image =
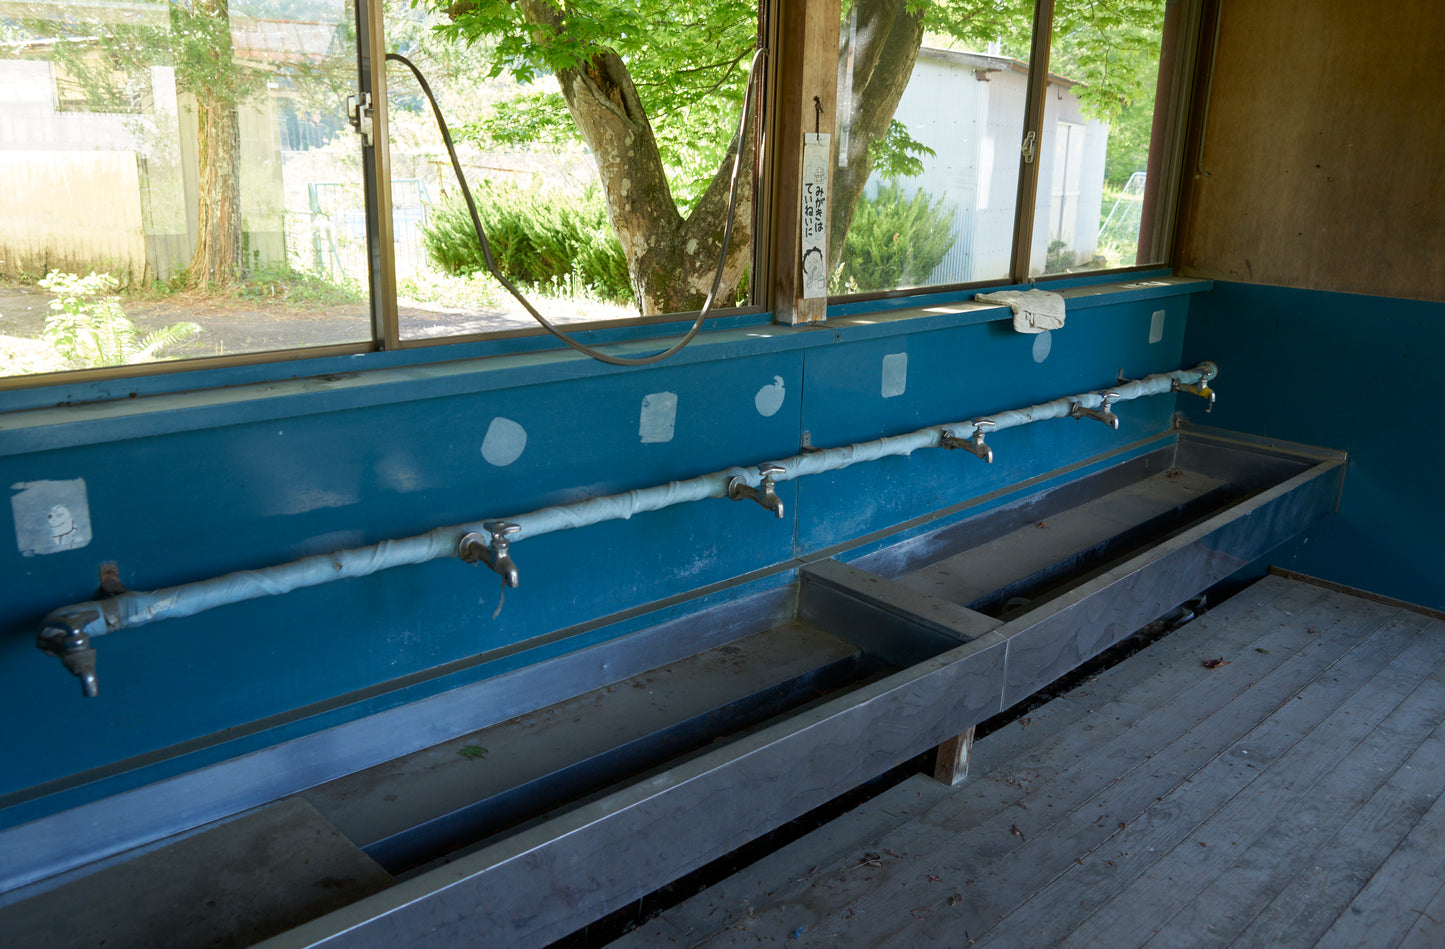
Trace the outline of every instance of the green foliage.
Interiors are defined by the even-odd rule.
[[[1086,84],[1076,90],[1087,115],[1116,124],[1130,106],[1147,101],[1152,119],[1152,101],[1157,79],[1165,0],[1062,0],[1056,5],[1049,70]],[[1137,125],[1139,116],[1131,117]]]
[[[368,298],[368,288],[347,276],[334,277],[295,270],[288,263],[255,266],[246,281],[239,289],[236,295],[243,299],[263,301],[279,301],[298,306],[326,306],[364,303]]]
[[[950,0],[919,0],[909,4],[910,9],[923,8],[925,28],[930,33],[949,40],[954,47],[971,51],[983,51],[990,43],[998,43],[1002,55],[1025,60],[1029,58],[1034,3],[1030,0],[979,0],[961,3]],[[1071,0],[1057,0],[1056,10],[1066,7]]]
[[[604,48],[615,52],[625,64],[649,120],[665,165],[674,199],[685,209],[699,198],[718,171],[733,134],[746,85],[748,64],[756,43],[758,14],[755,0],[700,0],[681,7],[666,0],[593,0],[555,5],[561,16],[556,30],[535,27],[524,20],[523,4],[504,0],[426,0],[429,6],[452,19],[439,30],[448,39],[468,44],[491,43],[490,76],[508,74],[525,87],[566,69],[582,66]],[[576,131],[554,81],[533,88],[466,130],[483,144],[518,144],[575,140]]]
[[[870,143],[873,172],[883,180],[892,181],[900,178],[921,176],[925,170],[920,157],[937,155],[933,149],[913,139],[904,125],[896,120],[891,120],[886,135]]]
[[[198,324],[187,322],[177,323],[145,335],[126,317],[116,297],[100,295],[116,288],[117,282],[108,274],[92,273],[84,277],[52,270],[38,285],[56,294],[49,306],[52,312],[47,318],[40,338],[57,352],[71,368],[88,368],[136,363],[155,360],[160,349],[188,338],[202,330]]]
[[[1115,123],[1128,106],[1143,101],[1152,102],[1157,73],[1165,0],[1056,0],[1052,27],[1049,71],[1084,84],[1075,88],[1089,117]],[[1033,0],[994,0],[963,3],[935,0],[916,4],[923,7],[930,42],[941,42],[959,49],[980,51],[997,42],[1003,55],[1026,61],[1030,60],[1033,8]]]
[[[1111,125],[1105,165],[1105,181],[1107,186],[1116,190],[1123,187],[1133,173],[1147,171],[1148,153],[1152,129],[1154,102],[1150,99],[1140,99],[1126,106]]]
[[[551,288],[581,284],[590,286],[599,299],[628,304],[633,300],[625,255],[608,222],[605,204],[595,186],[579,197],[534,184],[521,186],[484,182],[474,190],[478,212],[498,269],[514,283]],[[471,273],[487,269],[466,205],[457,202],[441,207],[424,229],[424,242],[431,259],[448,273]]]
[[[930,195],[920,189],[905,199],[903,186],[895,182],[880,185],[876,197],[859,201],[830,290],[835,293],[858,293],[922,285],[954,244],[950,214],[942,197],[935,202]]]
[[[740,0],[695,0],[684,8],[658,0],[601,0],[554,4],[559,16],[556,30],[536,28],[525,21],[522,4],[506,0],[424,0],[437,14],[451,17],[438,31],[451,40],[489,44],[489,73],[494,77],[507,73],[526,88],[465,128],[465,135],[486,146],[523,146],[574,141],[578,133],[550,75],[584,64],[601,49],[614,50],[626,65],[659,142],[675,200],[685,212],[713,179],[726,148],[743,93],[748,56],[756,41],[757,3]],[[1164,0],[1056,0],[1050,69],[1083,83],[1077,90],[1090,116],[1119,124],[1128,106],[1148,101],[1154,87]],[[996,42],[1003,55],[1029,59],[1034,3],[1030,0],[910,0],[909,10],[922,11],[929,42],[978,51]],[[919,174],[926,149],[895,121],[872,147],[879,177],[890,179]],[[880,0],[848,0],[842,11],[846,23],[852,6],[875,7]],[[1128,116],[1132,127],[1143,123],[1146,148],[1148,115],[1139,118],[1137,110]],[[1110,150],[1121,155],[1116,164],[1133,162],[1133,148]],[[872,12],[862,11],[859,22],[871,22]]]
[[[1050,242],[1047,248],[1045,266],[1043,273],[1057,273],[1069,270],[1076,266],[1077,253],[1070,248],[1064,240],[1057,239]]]
[[[502,291],[487,273],[448,274],[424,268],[408,277],[399,279],[397,290],[399,302],[404,304],[430,304],[472,310],[483,310],[496,308],[502,300]]]
[[[488,753],[488,749],[484,747],[474,744],[468,744],[457,750],[457,754],[462,757],[472,760],[479,760],[485,758]]]

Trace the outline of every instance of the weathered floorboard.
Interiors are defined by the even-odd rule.
[[[1144,861],[1143,872],[1122,889],[1112,873],[1099,873],[1096,883],[1114,895],[1074,926],[1069,914],[1058,914],[1047,920],[1053,928],[1074,929],[1060,944],[1067,947],[1089,946],[1101,938],[1118,947],[1142,945],[1167,925],[1172,938],[1161,944],[1217,945],[1225,942],[1209,915],[1234,917],[1243,913],[1258,890],[1229,885],[1214,898],[1200,901],[1199,914],[1174,921],[1180,910],[1223,874],[1234,884],[1244,883],[1233,874],[1248,846],[1261,838],[1303,848],[1313,827],[1290,818],[1314,798],[1341,806],[1374,790],[1365,782],[1383,781],[1430,733],[1445,709],[1445,688],[1428,678],[1429,692],[1402,709],[1400,704],[1420,690],[1420,678],[1436,670],[1445,654],[1440,643],[1418,638],[1423,618],[1412,617],[1417,622],[1397,621],[1367,642],[1379,645],[1372,656],[1364,646],[1351,654],[1339,679],[1319,681],[1194,778],[1150,808],[1155,813],[1172,810],[1182,839],[1160,857]],[[1325,706],[1350,685],[1359,685],[1326,717],[1271,763],[1250,746],[1296,709]],[[1212,813],[1202,813],[1198,805],[1225,797],[1235,780],[1245,782]],[[1082,879],[1057,882],[1053,891],[1091,885],[1086,871]],[[1290,873],[1292,864],[1276,860],[1266,866],[1278,872]],[[1047,889],[1031,902],[1044,907],[1051,893]],[[1405,645],[1382,669],[1377,660]]]
[[[863,853],[876,849],[885,834],[856,838],[834,825],[870,824],[872,811],[890,829],[904,822],[889,820],[888,812],[909,810],[920,793],[928,797],[928,825],[946,825],[955,811],[986,817],[1026,794],[1030,783],[1016,775],[1054,775],[1126,730],[1131,724],[1171,702],[1187,684],[1212,683],[1214,674],[1202,667],[1202,661],[1219,653],[1235,659],[1242,655],[1263,674],[1292,655],[1280,642],[1309,643],[1314,606],[1330,595],[1319,587],[1267,577],[1214,614],[1209,614],[1035,712],[975,745],[971,766],[974,776],[957,794],[942,793],[941,787],[922,778],[909,782],[676,907],[628,937],[629,946],[680,944],[696,945],[717,934],[756,924],[749,911],[770,901],[802,900],[818,875],[851,867]],[[1067,727],[1084,716],[1091,722],[1089,729]]]
[[[1256,779],[1264,767],[1280,758],[1379,668],[1379,652],[1391,657],[1405,645],[1398,637],[1371,635],[1348,653],[1329,648],[1329,639],[1301,650],[1270,674],[1165,745],[1157,744],[1168,722],[1131,730],[1125,753],[1140,764],[1071,810],[1064,819],[1039,826],[1028,814],[1014,823],[1029,838],[1010,863],[993,862],[991,872],[969,891],[967,912],[950,914],[965,917],[975,938],[999,923],[1001,944],[1051,945],[1094,911],[1113,889],[1149,869],[1159,856],[1188,836],[1196,824]],[[1104,771],[1114,759],[1107,749],[1103,760],[1086,759],[1070,789],[1088,788],[1087,773]],[[1378,617],[1371,615],[1355,623],[1343,622],[1337,643],[1353,640],[1368,628],[1378,632]],[[907,928],[929,930],[940,924],[924,920]],[[904,931],[890,944],[907,945],[911,932]],[[1177,707],[1171,704],[1153,718],[1164,718]],[[1273,714],[1260,724],[1261,706]],[[1215,671],[1221,678],[1229,674],[1232,665]],[[1323,661],[1334,675],[1320,676]],[[1357,661],[1347,664],[1338,661],[1341,654]],[[1302,661],[1313,652],[1316,663]]]
[[[1267,578],[1208,615],[974,745],[968,781],[953,789],[916,777],[658,917],[618,943],[623,946],[836,945],[859,946],[1279,946],[1348,945],[1434,947],[1445,933],[1445,803],[1440,800],[1445,743],[1445,624],[1424,614],[1281,578]]]
[[[1408,663],[1436,661],[1428,677],[1398,703],[1387,719],[1354,746],[1326,776],[1307,786],[1294,779],[1283,791],[1289,795],[1278,808],[1268,811],[1251,798],[1240,799],[1239,809],[1255,819],[1268,814],[1255,838],[1242,851],[1233,841],[1210,852],[1226,861],[1213,880],[1164,925],[1159,935],[1146,944],[1150,949],[1229,944],[1298,877],[1302,867],[1339,869],[1346,827],[1384,816],[1397,837],[1406,832],[1425,807],[1408,799],[1420,797],[1418,786],[1411,794],[1399,785],[1400,776],[1427,778],[1429,762],[1439,762],[1445,747],[1445,733],[1435,726],[1445,715],[1445,679],[1440,664],[1445,657],[1445,629],[1438,622],[1426,630],[1379,679],[1393,675],[1402,679],[1418,670],[1404,667]],[[1224,840],[1216,828],[1204,828],[1200,839]],[[1372,838],[1366,846],[1367,854],[1390,849]],[[1306,931],[1303,920],[1293,923],[1288,931],[1298,937]],[[1345,735],[1320,734],[1321,741],[1343,741]],[[1284,936],[1276,933],[1270,944],[1277,944]]]

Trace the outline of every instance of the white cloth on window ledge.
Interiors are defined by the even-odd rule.
[[[976,294],[975,300],[979,302],[1008,305],[1013,313],[1013,325],[1015,330],[1022,333],[1036,334],[1044,331],[1062,328],[1065,320],[1065,302],[1063,297],[1056,293],[1033,289],[1026,291],[1004,291]]]

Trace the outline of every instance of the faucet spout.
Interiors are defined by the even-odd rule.
[[[961,449],[969,451],[985,462],[991,464],[994,460],[992,448],[984,442],[984,427],[993,427],[997,423],[992,419],[983,418],[973,420],[974,432],[971,438],[967,439],[960,438],[951,431],[946,430],[942,433],[941,446],[947,449]]]
[[[1206,413],[1211,412],[1216,400],[1216,392],[1209,386],[1208,379],[1202,377],[1197,383],[1185,384],[1176,380],[1171,385],[1171,390],[1177,392],[1186,392],[1198,396],[1207,400]]]
[[[522,529],[518,524],[500,521],[485,521],[482,526],[491,536],[489,544],[479,532],[468,532],[461,537],[458,544],[458,557],[469,564],[484,563],[502,578],[508,587],[517,588],[519,584],[519,573],[516,565],[510,556],[508,536]]]
[[[98,680],[96,670],[96,655],[91,643],[91,638],[85,627],[99,619],[99,615],[94,609],[77,612],[56,612],[46,617],[36,640],[37,648],[60,659],[65,668],[80,680],[85,698],[98,696]]]
[[[1091,418],[1101,422],[1116,430],[1119,426],[1119,418],[1111,411],[1113,402],[1119,398],[1119,392],[1109,391],[1101,394],[1101,405],[1097,408],[1089,408],[1084,406],[1082,402],[1073,402],[1070,409],[1070,414],[1074,419]]]
[[[734,500],[751,499],[780,518],[784,517],[784,504],[776,492],[775,476],[784,473],[786,469],[774,464],[764,464],[758,469],[762,477],[760,486],[755,488],[747,484],[742,476],[735,476],[729,481],[727,491],[729,498]]]

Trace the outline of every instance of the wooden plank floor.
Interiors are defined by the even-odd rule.
[[[619,947],[792,945],[1003,947],[1440,947],[1445,937],[1445,624],[1426,615],[1279,577],[1268,577],[1174,634],[976,744],[969,780],[951,791],[920,775],[661,915],[614,944]]]

